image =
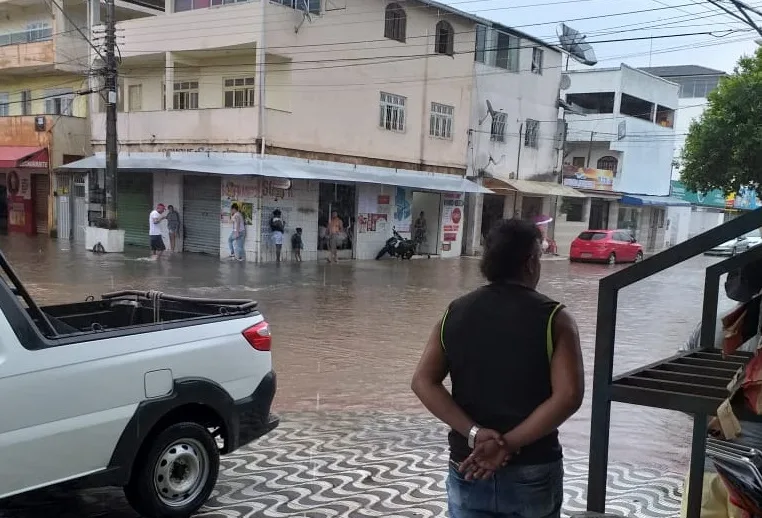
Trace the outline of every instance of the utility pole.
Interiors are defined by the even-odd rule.
[[[105,56],[106,60],[105,67],[106,117],[106,154],[105,187],[106,201],[105,216],[109,223],[110,228],[116,228],[117,222],[117,180],[118,158],[117,121],[117,65],[115,53],[116,47],[115,12],[115,0],[106,0]]]

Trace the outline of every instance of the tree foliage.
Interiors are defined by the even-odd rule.
[[[762,196],[762,47],[753,56],[741,58],[733,73],[720,81],[719,87],[708,96],[708,107],[701,117],[691,124],[682,155],[682,180],[689,189],[698,192],[706,192],[718,188],[727,194],[739,191],[741,187],[752,187]]]

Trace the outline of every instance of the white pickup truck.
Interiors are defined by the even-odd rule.
[[[216,484],[221,454],[229,453],[276,428],[279,419],[269,412],[277,388],[271,360],[271,338],[268,325],[253,301],[198,299],[132,291],[108,294],[80,303],[43,307],[36,305],[1,253],[0,258],[0,293],[0,499],[72,480],[79,487],[122,486],[129,502],[139,513],[150,518],[188,517],[204,504]]]

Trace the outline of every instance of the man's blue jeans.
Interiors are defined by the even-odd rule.
[[[229,248],[231,256],[235,256],[236,258],[241,259],[245,257],[244,252],[244,248],[245,232],[240,232],[237,238],[235,236],[235,232],[231,232],[228,239]]]
[[[549,464],[531,465],[510,465],[498,471],[489,480],[467,481],[451,463],[447,483],[447,492],[450,518],[559,518],[563,501],[563,461],[560,460]]]

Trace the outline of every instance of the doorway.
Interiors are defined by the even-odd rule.
[[[543,201],[543,197],[530,197],[524,196],[522,198],[521,215],[522,219],[527,220],[531,220],[536,217],[542,215]]]
[[[609,221],[609,202],[598,199],[591,199],[589,224],[588,228],[595,230],[604,230],[608,229]]]
[[[418,250],[418,254],[427,255],[433,255],[437,254],[439,247],[439,237],[441,194],[435,193],[417,191],[413,193],[412,211],[413,221],[413,226],[423,212],[426,223],[425,239],[419,244]],[[415,233],[415,228],[413,228],[413,236]]]
[[[505,196],[490,194],[485,194],[483,200],[483,205],[481,229],[482,242],[489,231],[497,221],[503,220],[505,201]]]
[[[354,233],[357,198],[356,185],[321,182],[319,186],[318,217],[318,241],[317,245],[318,253],[328,251],[330,243],[328,226],[332,213],[336,212],[343,224],[344,230],[339,239],[337,248],[339,259],[352,259],[355,239]]]

